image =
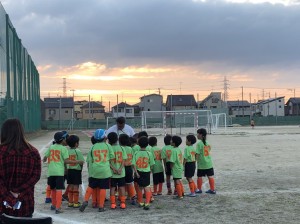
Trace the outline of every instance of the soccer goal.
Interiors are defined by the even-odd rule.
[[[226,114],[222,115],[213,115],[211,110],[183,110],[181,111],[142,111],[142,130],[147,131],[149,135],[164,135],[168,134],[175,135],[173,134],[181,135],[185,135],[191,133],[195,134],[198,128],[206,128],[208,131],[210,133],[225,123],[224,127],[226,127],[226,121],[221,119],[226,118]]]

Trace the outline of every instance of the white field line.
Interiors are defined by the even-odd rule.
[[[219,191],[219,193],[217,189],[217,194],[220,195],[239,195],[247,195],[264,194],[276,194],[293,193],[300,193],[300,188],[292,188],[294,189],[282,190],[271,189],[261,190],[257,190],[241,191],[237,191],[225,192]]]
[[[49,216],[53,219],[54,223],[57,222],[63,223],[76,224],[86,224],[86,222],[82,222],[82,221],[79,222],[68,219],[70,218],[65,219],[67,218],[58,217],[58,215],[54,215],[45,213],[38,212],[34,212],[34,217],[36,214],[39,218],[39,216],[44,217],[49,217]]]
[[[49,142],[39,150],[40,155],[41,154],[47,149],[48,149],[53,142],[53,140],[52,140]]]

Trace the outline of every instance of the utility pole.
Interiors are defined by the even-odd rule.
[[[63,78],[63,97],[67,97],[67,95],[66,88],[67,90],[66,78]]]
[[[227,107],[227,103],[229,95],[228,92],[229,82],[226,77],[225,75],[224,78],[224,82],[223,80],[224,88],[224,96],[223,97],[225,98],[223,98],[225,105],[225,107]]]
[[[243,90],[243,86],[241,87],[242,89],[242,115],[244,118],[244,105],[243,94],[244,96]]]

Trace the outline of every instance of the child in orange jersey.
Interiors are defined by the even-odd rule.
[[[186,144],[187,146],[184,151],[184,159],[183,163],[184,169],[184,174],[189,184],[190,191],[191,193],[187,196],[194,197],[196,196],[195,192],[196,190],[196,186],[193,180],[193,177],[195,173],[195,167],[196,169],[195,162],[195,157],[196,151],[193,145],[197,141],[195,136],[191,134],[186,136]]]

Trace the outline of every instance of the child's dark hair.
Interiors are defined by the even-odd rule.
[[[128,146],[129,144],[129,136],[126,134],[123,134],[119,135],[119,144],[123,146]]]
[[[91,138],[91,142],[93,145],[97,143],[97,141],[94,137],[93,135]]]
[[[76,135],[70,135],[66,140],[67,143],[70,148],[74,148],[76,145],[76,143],[79,143],[79,137]]]
[[[171,135],[166,135],[164,138],[164,144],[166,145],[170,145],[170,144],[172,137]]]
[[[157,145],[157,138],[155,137],[149,137],[149,141],[148,139],[149,143],[149,145],[152,146],[152,147]]]
[[[143,136],[148,138],[148,133],[146,131],[142,131],[138,133],[138,138],[144,137]]]
[[[172,141],[175,145],[175,147],[178,147],[182,142],[182,140],[180,136],[175,136],[177,135],[173,136],[172,137]]]
[[[206,129],[202,128],[197,130],[197,134],[201,134],[203,138],[202,140],[204,145],[206,145],[206,139],[207,133]]]
[[[140,137],[138,141],[138,145],[142,148],[146,148],[148,145],[148,138],[144,136],[143,136],[141,137]]]
[[[113,132],[109,133],[107,137],[109,142],[109,144],[112,144],[110,145],[117,143],[118,139],[118,137],[117,133]]]
[[[134,146],[132,145],[137,144],[137,139],[133,137],[129,137],[129,141],[130,145],[128,146]]]
[[[197,140],[195,136],[192,134],[190,134],[186,136],[186,138],[191,144],[191,145],[195,144]]]

